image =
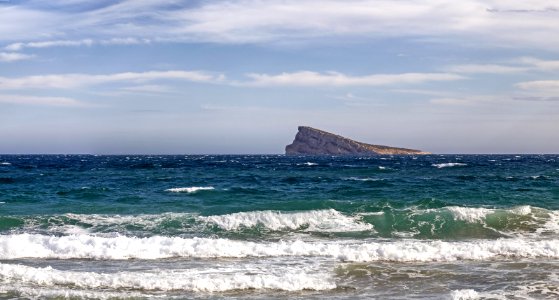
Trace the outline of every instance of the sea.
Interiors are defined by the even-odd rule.
[[[378,299],[559,299],[559,155],[444,155],[347,157],[331,156],[233,155],[0,155],[0,299]]]

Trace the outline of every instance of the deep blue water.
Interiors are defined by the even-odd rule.
[[[516,297],[559,298],[557,266],[559,255],[559,155],[451,155],[339,157],[260,155],[95,156],[91,155],[0,155],[0,287],[0,298],[29,297],[123,298],[134,297],[192,298],[249,297],[409,298],[490,297],[500,294]]]

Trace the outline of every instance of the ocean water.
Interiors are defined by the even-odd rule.
[[[132,299],[216,299],[229,298],[270,299],[559,299],[559,155],[446,155],[353,157],[227,156],[184,156],[0,155],[0,299],[58,298]]]

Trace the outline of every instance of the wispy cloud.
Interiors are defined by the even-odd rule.
[[[559,80],[540,80],[536,81],[531,81],[521,82],[515,85],[520,89],[543,93],[546,93],[555,94],[559,93]]]
[[[526,67],[515,66],[511,66],[494,64],[466,64],[462,65],[457,65],[449,66],[444,69],[449,72],[460,73],[465,73],[488,74],[506,74],[519,73],[524,72],[530,69]]]
[[[74,37],[77,41],[84,37],[76,37],[75,32],[86,32],[98,40],[108,40],[125,36],[130,38],[169,41],[191,42],[240,43],[263,43],[302,42],[325,37],[337,38],[344,37],[413,37],[438,39],[447,42],[468,42],[472,45],[495,45],[509,47],[517,46],[556,51],[559,47],[559,21],[557,17],[558,3],[543,0],[531,1],[489,0],[466,0],[449,3],[438,0],[417,1],[413,0],[392,1],[388,0],[306,0],[260,1],[249,0],[229,1],[222,0],[191,2],[123,0],[123,1],[102,3],[93,8],[78,10],[67,9],[67,2],[46,6],[37,1],[24,2],[23,4],[0,7],[0,15],[3,25],[0,29],[0,42],[18,41],[22,43],[47,41],[57,37]]]
[[[519,58],[519,62],[527,65],[542,71],[554,71],[559,70],[559,60],[545,60],[532,57],[521,57],[523,58]]]
[[[89,39],[83,39],[81,40],[68,40],[46,41],[37,42],[21,43],[14,43],[9,45],[5,47],[6,50],[13,51],[19,51],[25,48],[39,48],[58,47],[62,46],[67,47],[72,46],[70,47],[83,46],[90,46],[93,44],[93,40]]]
[[[135,93],[167,93],[172,90],[171,89],[170,87],[161,85],[139,85],[135,86],[131,86],[123,87],[119,90],[126,92]]]
[[[478,100],[461,98],[435,98],[428,101],[432,104],[439,105],[460,106],[470,106],[478,102]]]
[[[45,106],[68,107],[86,107],[90,105],[72,98],[62,97],[48,97],[38,96],[16,95],[6,95],[0,94],[0,103],[8,104],[23,105],[34,105]]]
[[[439,97],[428,100],[430,104],[444,106],[459,106],[468,107],[489,106],[502,108],[507,107],[514,107],[513,102],[519,103],[522,102],[526,103],[543,102],[549,102],[558,101],[559,97],[555,96],[537,95],[531,94],[525,95],[516,91],[509,94],[495,95],[457,95],[453,97]],[[559,89],[559,84],[557,88]]]
[[[0,62],[11,62],[24,60],[28,60],[34,58],[34,55],[28,55],[20,53],[2,52],[0,52]]]
[[[241,83],[241,85],[256,86],[299,86],[303,87],[307,86],[335,86],[339,87],[348,86],[378,86],[402,84],[414,84],[433,81],[450,81],[464,79],[465,77],[459,75],[447,73],[414,73],[392,74],[376,74],[361,76],[353,76],[335,72],[320,73],[311,71],[301,71],[290,73],[284,73],[273,75],[252,73],[247,75],[251,81]]]
[[[95,45],[125,45],[148,44],[151,42],[149,39],[142,39],[127,37],[129,38],[114,38],[102,40],[85,39],[77,40],[63,40],[43,41],[37,42],[17,43],[13,43],[5,47],[5,50],[12,51],[19,51],[25,48],[39,48],[62,47],[76,47],[85,46],[89,47]]]
[[[518,58],[511,59],[504,63],[498,64],[463,64],[446,66],[441,70],[461,74],[513,74],[529,72],[546,72],[559,70],[559,60],[546,60],[533,57],[520,57]]]
[[[216,75],[198,71],[148,71],[146,72],[129,72],[99,75],[85,74],[62,74],[40,75],[12,78],[4,77],[0,77],[0,89],[15,89],[38,88],[49,88],[68,89],[101,84],[114,83],[127,83],[131,82],[136,83],[141,83],[162,80],[177,80],[195,82],[217,83],[225,80],[224,74],[216,74]]]

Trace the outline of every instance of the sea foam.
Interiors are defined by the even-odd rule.
[[[205,221],[212,223],[225,230],[237,230],[244,227],[246,228],[250,227],[261,226],[271,230],[283,230],[287,229],[294,230],[304,228],[308,231],[345,232],[356,231],[368,231],[373,230],[373,226],[369,224],[360,222],[355,218],[346,216],[335,210],[331,209],[327,210],[317,210],[298,212],[260,211],[242,212],[230,214],[209,216],[199,218]]]
[[[547,240],[505,239],[454,242],[406,240],[394,241],[378,241],[374,240],[315,242],[296,240],[273,242],[254,242],[224,239],[166,237],[161,236],[142,238],[121,236],[110,238],[85,235],[65,236],[60,237],[30,234],[0,235],[0,259],[42,258],[57,259],[156,259],[176,257],[211,258],[277,257],[286,256],[311,256],[328,257],[343,261],[363,262],[378,261],[418,262],[469,260],[481,260],[516,257],[529,258],[559,258],[559,239]]]
[[[181,270],[165,271],[159,270],[151,272],[129,272],[107,273],[82,272],[57,270],[50,267],[40,268],[11,264],[0,264],[0,282],[9,283],[13,281],[30,283],[42,286],[70,286],[89,289],[119,289],[153,291],[182,291],[205,292],[220,292],[234,290],[257,289],[266,289],[292,291],[309,290],[326,290],[336,288],[336,286],[327,274],[309,274],[302,271],[284,270],[279,274],[244,272],[213,273],[206,270]]]
[[[450,296],[452,300],[469,300],[478,299],[480,295],[474,290],[470,289],[464,289],[460,290],[455,290],[451,292]]]

